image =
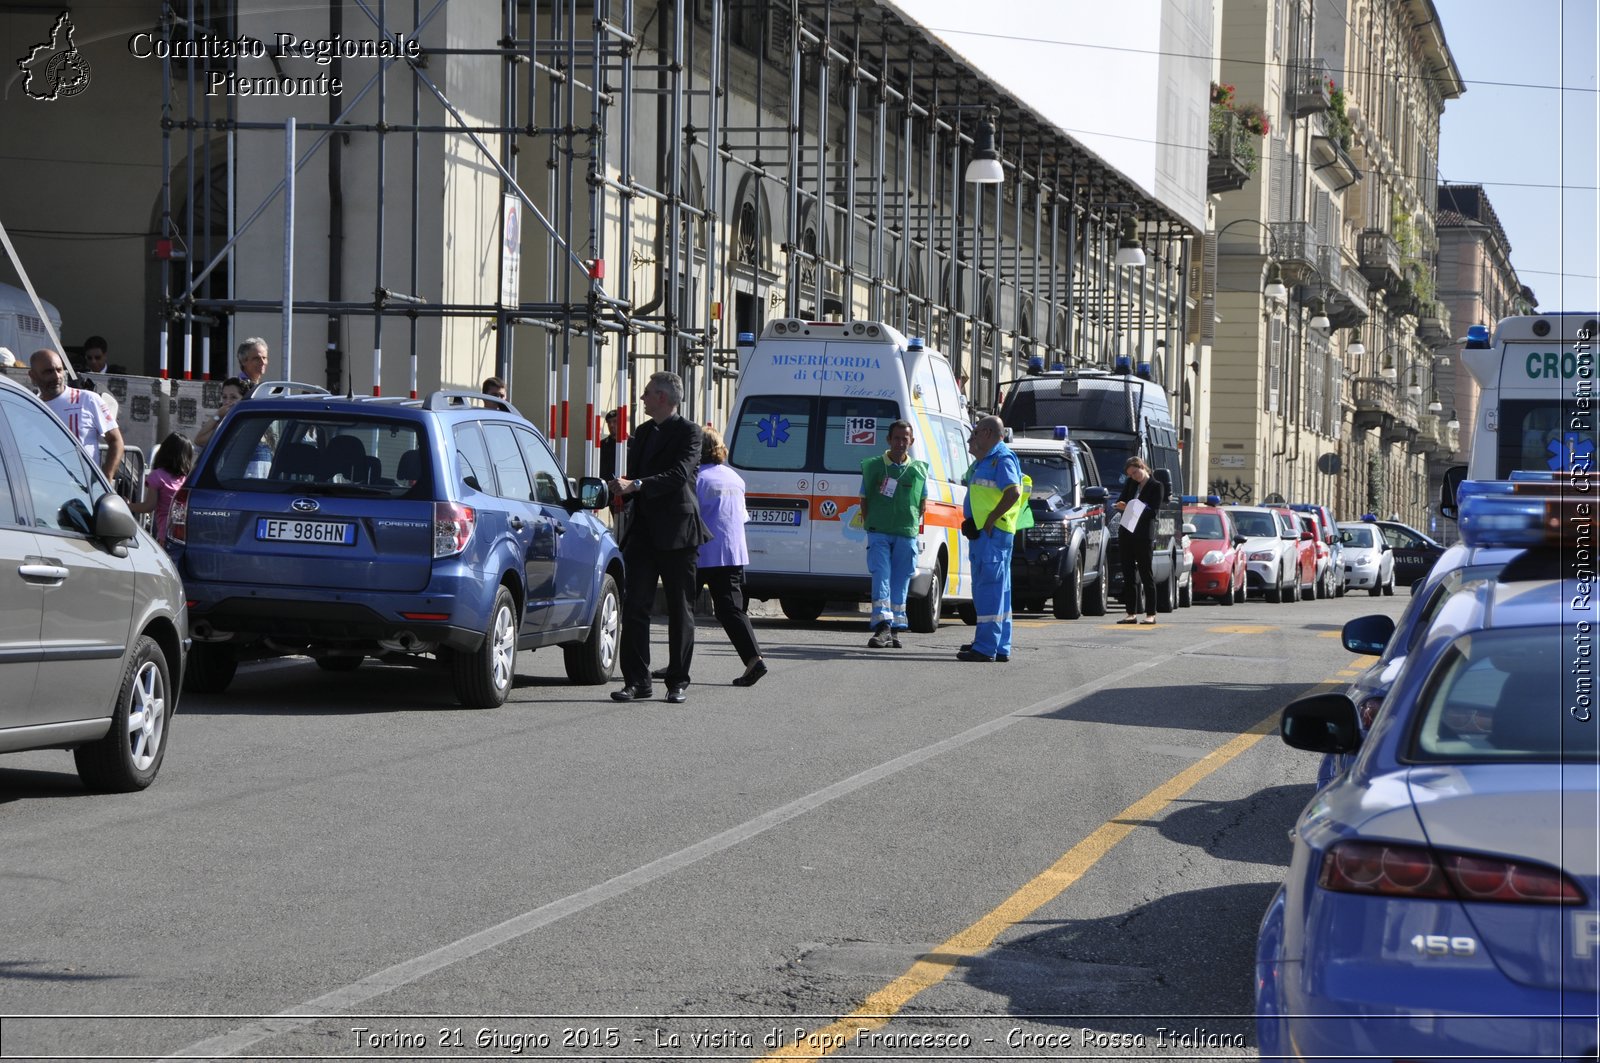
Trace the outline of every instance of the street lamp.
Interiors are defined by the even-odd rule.
[[[965,171],[965,182],[977,184],[998,184],[1004,182],[1004,170],[995,147],[995,128],[991,111],[981,119],[975,138],[973,155]]]
[[[1125,215],[1122,220],[1122,229],[1118,247],[1115,257],[1115,265],[1119,268],[1144,268],[1146,261],[1144,252],[1139,242],[1135,219],[1130,215]]]
[[[1449,418],[1446,423],[1446,429],[1455,430],[1459,429],[1460,425],[1456,410],[1452,409]]]
[[[1277,263],[1273,261],[1268,268],[1267,278],[1263,293],[1268,300],[1279,305],[1285,305],[1288,300],[1288,290],[1282,279],[1281,270]]]
[[[1347,354],[1352,357],[1360,357],[1366,354],[1366,349],[1360,338],[1360,333],[1358,329],[1352,329],[1353,340],[1346,347]]]

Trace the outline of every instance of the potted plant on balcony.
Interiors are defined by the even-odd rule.
[[[1233,109],[1239,117],[1242,125],[1245,130],[1257,136],[1267,136],[1270,132],[1270,120],[1264,111],[1259,105],[1252,103],[1239,106]]]
[[[1327,115],[1327,128],[1330,138],[1334,139],[1345,152],[1349,152],[1353,142],[1353,126],[1347,114],[1347,101],[1344,91],[1338,88],[1331,77],[1328,82],[1330,105]]]

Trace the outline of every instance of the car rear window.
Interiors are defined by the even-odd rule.
[[[1249,537],[1277,537],[1280,533],[1273,515],[1265,513],[1247,512],[1234,512],[1233,517],[1235,525],[1241,535]]]
[[[1559,626],[1475,632],[1458,638],[1445,653],[1424,690],[1409,753],[1414,760],[1456,762],[1507,760],[1595,760],[1598,749],[1592,712],[1587,658],[1579,659],[1581,648]]]
[[[270,493],[305,490],[311,486],[330,493],[423,497],[431,492],[426,436],[416,421],[343,416],[325,411],[287,412],[236,413],[207,468],[202,470],[197,486]]]

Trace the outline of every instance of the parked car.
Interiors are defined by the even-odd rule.
[[[1328,598],[1345,595],[1346,590],[1342,549],[1337,530],[1337,524],[1328,506],[1300,503],[1289,506],[1294,511],[1311,515],[1315,520],[1319,544],[1318,578],[1316,598]]]
[[[609,501],[603,481],[584,477],[573,491],[538,430],[507,402],[475,392],[438,391],[418,401],[336,396],[300,384],[262,387],[228,414],[174,502],[168,536],[190,600],[189,623],[196,641],[190,673],[193,690],[224,691],[242,658],[309,654],[324,671],[351,672],[369,656],[411,664],[434,658],[448,667],[458,700],[472,707],[498,707],[510,693],[517,651],[561,645],[569,679],[597,685],[610,679],[616,667],[622,562],[611,532],[591,513]]]
[[[1341,692],[1291,702],[1281,717],[1287,744],[1322,754],[1355,754],[1351,768],[1314,796],[1290,833],[1294,850],[1286,880],[1270,904],[1258,936],[1255,1009],[1261,1058],[1587,1058],[1595,1054],[1600,970],[1594,959],[1600,935],[1600,742],[1591,715],[1590,649],[1572,636],[1572,601],[1588,599],[1592,583],[1569,564],[1576,535],[1591,535],[1592,519],[1553,521],[1569,539],[1564,579],[1513,560],[1493,579],[1477,579],[1446,599],[1401,668],[1369,734],[1361,736],[1355,703]],[[1464,501],[1461,533],[1471,547],[1510,546],[1525,539],[1505,534],[1508,508],[1480,509],[1474,522]],[[1551,512],[1542,500],[1528,530],[1541,538],[1551,529]]]
[[[1228,506],[1227,510],[1239,534],[1247,540],[1240,546],[1247,560],[1247,588],[1250,593],[1260,593],[1268,602],[1290,602],[1298,599],[1297,565],[1298,559],[1297,535],[1272,508],[1252,506]]]
[[[1317,563],[1318,555],[1315,526],[1310,520],[1284,506],[1272,507],[1288,533],[1294,537],[1295,545],[1297,596],[1309,600],[1316,596]]]
[[[1216,505],[1185,504],[1183,511],[1184,526],[1189,532],[1189,551],[1193,564],[1192,578],[1195,595],[1214,599],[1224,606],[1244,600],[1247,592],[1246,557],[1241,547],[1247,541],[1235,528],[1233,518],[1227,509]]]
[[[1107,489],[1101,485],[1094,458],[1086,444],[1068,439],[1015,439],[1008,445],[1016,452],[1023,471],[1032,481],[1030,504],[1035,524],[1017,534],[1012,556],[1012,583],[1020,611],[1041,611],[1047,598],[1057,619],[1104,615],[1107,610],[1109,575],[1108,568]]]
[[[136,519],[57,417],[27,389],[0,375],[0,562],[8,574],[0,609],[0,753],[52,748],[71,749],[83,785],[96,791],[129,792],[150,786],[164,761],[188,648],[185,596],[175,565]]]
[[[1415,582],[1425,577],[1444,551],[1444,546],[1422,532],[1405,524],[1393,521],[1373,521],[1394,553],[1394,578],[1398,584],[1409,587]]]
[[[1366,589],[1372,597],[1381,594],[1393,595],[1395,582],[1393,550],[1373,522],[1344,522],[1339,525],[1341,542],[1344,553],[1347,585],[1352,589]]]

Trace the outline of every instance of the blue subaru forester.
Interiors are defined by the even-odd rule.
[[[166,543],[183,576],[195,644],[188,673],[189,689],[215,693],[227,688],[241,659],[306,654],[327,671],[353,671],[368,656],[420,662],[430,654],[449,668],[458,700],[470,707],[498,707],[510,694],[517,650],[560,644],[571,681],[604,684],[615,671],[622,564],[615,540],[593,513],[608,502],[604,482],[586,477],[573,490],[539,431],[507,402],[474,392],[440,391],[418,400],[336,396],[305,385],[266,384],[228,414],[174,502]]]

